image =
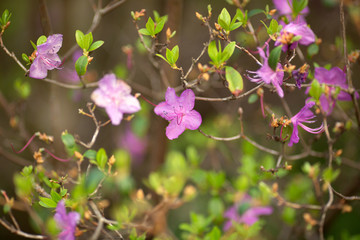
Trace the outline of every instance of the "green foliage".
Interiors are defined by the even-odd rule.
[[[232,31],[238,28],[243,25],[246,25],[247,21],[247,12],[245,12],[245,15],[240,9],[236,9],[238,10],[232,20],[231,17],[229,13],[226,8],[223,8],[219,16],[218,17],[218,23],[226,32],[226,34],[229,34],[231,30]]]
[[[340,169],[337,169],[335,170],[331,168],[326,168],[323,172],[322,176],[325,181],[329,183],[333,182],[338,177],[340,173]]]
[[[12,13],[9,12],[8,9],[5,9],[1,16],[0,20],[0,24],[2,29],[2,31],[4,31],[8,23],[9,21],[10,23],[10,20]]]
[[[318,54],[319,50],[319,46],[315,43],[314,43],[310,45],[309,45],[307,49],[307,54],[308,58],[312,58],[314,56]]]
[[[96,156],[96,161],[97,165],[101,170],[105,170],[105,167],[108,160],[108,157],[104,148],[100,148],[97,153]]]
[[[19,79],[16,79],[14,83],[14,87],[19,96],[23,99],[27,99],[30,96],[31,92],[31,86],[29,82],[28,81],[24,81],[18,78]]]
[[[139,29],[139,33],[143,35],[147,35],[153,37],[151,38],[155,38],[157,34],[161,32],[163,30],[164,26],[167,21],[168,18],[167,15],[160,17],[158,13],[155,11],[154,10],[155,23],[154,21],[150,16],[144,28]]]
[[[218,48],[216,47],[216,43],[215,41],[211,41],[208,47],[208,54],[211,60],[213,61],[209,62],[215,66],[215,67],[219,69],[222,68],[226,61],[232,56],[235,49],[235,47],[236,43],[234,41],[229,43],[224,49],[222,52],[220,41],[219,43],[218,41]]]
[[[207,218],[202,215],[191,212],[190,215],[190,224],[184,223],[180,224],[179,228],[184,231],[189,233],[191,234],[186,234],[188,237],[193,236],[202,236],[209,228],[209,226],[212,221],[212,217],[207,217]]]
[[[282,28],[282,25],[279,25],[277,21],[274,19],[272,19],[268,28],[267,25],[263,22],[262,22],[265,27],[266,27],[267,31],[267,32],[269,35],[271,39],[275,41]]]
[[[271,50],[268,60],[268,63],[271,69],[275,71],[276,71],[277,65],[280,59],[281,54],[281,50],[282,46],[280,46],[282,45],[278,46]]]
[[[295,17],[299,15],[302,10],[305,9],[305,8],[308,4],[308,0],[293,0],[292,3],[292,8],[293,14]]]
[[[56,202],[52,199],[51,198],[39,197],[40,201],[39,200],[39,205],[46,208],[56,208],[57,204],[57,202]]]
[[[77,151],[78,148],[75,142],[75,138],[70,134],[66,131],[62,133],[61,138],[66,150],[69,155],[73,155],[75,151]]]
[[[157,54],[155,55],[161,58],[167,62],[172,68],[177,69],[176,62],[178,60],[179,54],[179,49],[177,44],[176,46],[174,46],[172,50],[171,50],[167,48],[166,51],[166,58],[164,57],[160,54]]]
[[[88,61],[88,57],[83,55],[84,56],[78,57],[80,58],[76,61],[75,66],[76,71],[79,76],[85,75],[86,71],[87,71]]]
[[[311,84],[310,91],[309,90],[309,95],[316,100],[319,100],[320,97],[323,91],[323,90],[319,82],[315,79],[314,79]]]
[[[229,66],[226,66],[225,68],[225,72],[226,80],[228,83],[228,87],[232,94],[236,96],[237,96],[242,92],[243,88],[243,81],[242,77],[238,71],[233,68]]]
[[[41,36],[37,39],[37,41],[36,45],[38,46],[44,43],[46,43],[47,39],[47,37],[43,35]]]

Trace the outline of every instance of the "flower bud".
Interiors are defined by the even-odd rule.
[[[195,12],[196,16],[198,19],[203,21],[203,17],[200,13],[196,12],[196,14]]]

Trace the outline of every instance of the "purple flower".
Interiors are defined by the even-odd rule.
[[[119,125],[123,117],[123,113],[135,113],[141,109],[138,99],[131,95],[131,87],[122,80],[118,80],[114,74],[106,74],[99,82],[99,88],[92,93],[91,98],[99,107],[104,107],[107,113],[110,118],[113,125]]]
[[[315,102],[309,102],[305,104],[305,105],[297,114],[290,119],[290,121],[293,125],[293,130],[288,146],[292,146],[294,143],[298,143],[299,141],[298,129],[298,125],[308,132],[315,134],[321,133],[324,128],[322,123],[320,127],[312,129],[306,126],[302,123],[312,123],[316,121],[312,120],[315,116],[313,112],[310,110],[315,104]]]
[[[284,97],[284,93],[281,87],[281,86],[283,82],[284,73],[282,67],[280,63],[277,64],[277,68],[276,71],[272,70],[268,63],[269,50],[269,46],[267,46],[267,50],[266,55],[264,52],[262,48],[258,48],[259,53],[263,60],[263,65],[256,71],[247,71],[250,73],[254,74],[254,77],[249,77],[250,80],[254,82],[259,83],[263,82],[267,84],[271,84],[275,87],[277,92],[280,97]]]
[[[127,126],[127,127],[124,134],[119,135],[120,137],[119,141],[121,146],[122,147],[129,151],[133,161],[138,164],[142,162],[147,145],[147,140],[146,138],[142,138],[138,136],[132,131],[130,126]]]
[[[59,75],[62,81],[63,80],[65,82],[74,83],[78,83],[80,80],[79,76],[76,71],[75,68],[75,64],[78,59],[78,58],[82,56],[82,51],[80,50],[76,50],[72,56],[72,61],[67,64],[59,71]]]
[[[76,226],[78,222],[80,219],[80,214],[74,211],[72,212],[66,213],[66,210],[64,200],[60,200],[62,201],[59,201],[56,208],[56,212],[54,216],[54,218],[58,225],[60,229],[62,229],[61,233],[58,235],[58,239],[61,240],[75,240],[75,234]]]
[[[295,84],[299,89],[301,88],[301,84],[305,82],[307,78],[308,74],[308,66],[309,65],[305,64],[303,66],[296,70],[292,71],[292,76],[296,82]]]
[[[341,90],[335,97],[336,88],[334,86],[338,86],[344,89],[348,89],[348,86],[346,82],[346,74],[341,69],[337,67],[333,67],[332,69],[328,70],[322,67],[315,68],[314,78],[321,84],[329,84],[334,85],[332,86],[327,86],[325,92],[320,97],[320,102],[322,110],[325,114],[330,115],[335,105],[336,100],[345,101],[351,101],[351,94]],[[358,92],[356,97],[359,97]]]
[[[225,231],[229,230],[232,226],[233,222],[242,223],[243,223],[250,226],[252,225],[259,220],[259,216],[264,215],[268,215],[272,214],[273,209],[271,207],[267,206],[251,206],[251,197],[247,195],[245,195],[242,201],[236,204],[235,204],[226,210],[223,216],[229,220],[225,222],[223,229]]]
[[[282,49],[285,53],[288,49],[292,50],[296,48],[298,44],[304,45],[308,45],[315,42],[315,35],[312,30],[308,27],[306,23],[293,23],[293,22],[288,24],[281,30],[280,35],[277,39],[275,43],[275,47],[276,46],[282,45]],[[298,36],[301,38],[297,40],[293,38],[297,37]]]
[[[183,91],[180,97],[177,96],[174,89],[169,87],[166,92],[165,97],[166,102],[161,102],[155,107],[154,112],[158,115],[171,122],[166,129],[166,135],[170,140],[178,138],[179,135],[183,133],[185,129],[196,130],[201,124],[202,120],[201,116],[197,111],[193,110],[195,102],[195,96],[194,92],[190,89]]]
[[[31,78],[42,79],[46,77],[48,70],[52,70],[56,68],[59,68],[62,62],[57,54],[62,45],[62,34],[55,34],[48,37],[46,42],[42,44],[37,46],[37,50],[35,54],[35,59],[34,59],[29,71],[29,75]]]
[[[284,15],[285,16],[289,19],[291,20],[292,18],[292,0],[273,0],[273,2],[280,15]],[[297,19],[292,19],[300,22],[305,22],[304,16],[308,14],[309,13],[309,9],[310,8],[306,7],[300,12],[300,14]]]

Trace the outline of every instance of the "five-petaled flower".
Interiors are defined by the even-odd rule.
[[[224,212],[224,218],[226,218],[229,220],[224,223],[223,230],[226,231],[230,229],[233,225],[234,222],[238,223],[242,223],[247,225],[250,226],[252,225],[259,220],[259,216],[264,215],[268,215],[272,214],[273,210],[271,207],[267,206],[257,206],[253,204],[252,203],[252,198],[248,195],[246,194],[241,201],[235,204],[229,208]]]
[[[123,114],[126,113],[130,114],[139,111],[141,108],[138,99],[131,95],[131,90],[130,86],[123,81],[116,78],[115,74],[106,74],[99,82],[99,88],[92,93],[91,98],[99,107],[104,107],[113,125],[119,125],[123,117]]]
[[[29,75],[31,78],[42,79],[47,76],[47,71],[55,69],[60,67],[62,63],[57,53],[61,47],[63,38],[62,34],[53,34],[55,35],[50,35],[45,43],[38,45],[35,54],[35,58],[30,66]]]
[[[263,65],[256,71],[247,71],[250,73],[254,74],[254,77],[249,77],[250,80],[254,82],[259,83],[263,82],[267,84],[271,84],[275,87],[277,92],[280,97],[284,96],[283,88],[282,90],[281,86],[283,82],[284,72],[282,67],[280,63],[277,63],[277,67],[275,72],[269,65],[268,62],[269,51],[269,47],[267,44],[267,50],[266,55],[262,48],[258,48],[259,53],[263,60]]]
[[[308,45],[315,42],[315,35],[312,30],[308,27],[306,23],[296,23],[292,22],[283,27],[283,28],[280,33],[280,34],[275,43],[275,47],[276,46],[282,45],[282,50],[285,52],[289,50],[292,50],[296,48],[298,44],[304,45]],[[296,39],[299,38],[301,39]]]
[[[319,99],[322,110],[327,115],[331,114],[337,100],[344,101],[351,101],[352,99],[350,94],[342,90],[336,95],[336,86],[340,87],[344,89],[348,89],[348,86],[346,82],[346,73],[339,68],[338,67],[334,67],[329,70],[322,67],[316,67],[314,75],[315,79],[321,84],[329,84],[333,86],[325,86],[325,92],[321,95]],[[358,98],[360,94],[356,93],[356,97]]]
[[[292,123],[293,127],[292,136],[291,134],[290,140],[288,144],[288,146],[292,146],[295,142],[295,144],[299,142],[298,126],[302,127],[302,128],[308,132],[315,134],[321,133],[324,129],[323,125],[322,123],[320,127],[312,129],[306,126],[302,123],[312,123],[316,121],[312,120],[315,116],[313,112],[310,110],[315,104],[315,102],[311,101],[306,103],[304,107],[294,116],[290,119],[290,123]]]
[[[76,226],[80,219],[80,214],[74,211],[67,213],[66,210],[64,200],[60,200],[62,201],[59,201],[56,208],[56,212],[54,216],[54,218],[59,228],[62,230],[58,237],[59,240],[75,240],[75,236]]]
[[[195,102],[195,96],[194,92],[190,89],[183,91],[180,97],[177,96],[174,89],[169,87],[166,92],[165,97],[165,102],[161,102],[155,107],[154,112],[158,115],[162,117],[170,122],[166,129],[166,135],[170,140],[175,139],[187,129],[194,130],[198,129],[201,124],[202,120],[201,115],[195,110],[193,110]]]

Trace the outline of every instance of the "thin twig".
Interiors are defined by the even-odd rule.
[[[20,236],[31,239],[45,239],[48,237],[41,235],[36,235],[27,233],[22,231],[23,230],[17,229],[13,226],[7,223],[2,219],[0,219],[0,224],[2,225],[11,232]]]
[[[335,195],[336,195],[341,198],[345,200],[350,201],[360,200],[360,196],[346,196],[340,193],[335,190],[330,186],[328,187],[331,188]]]

